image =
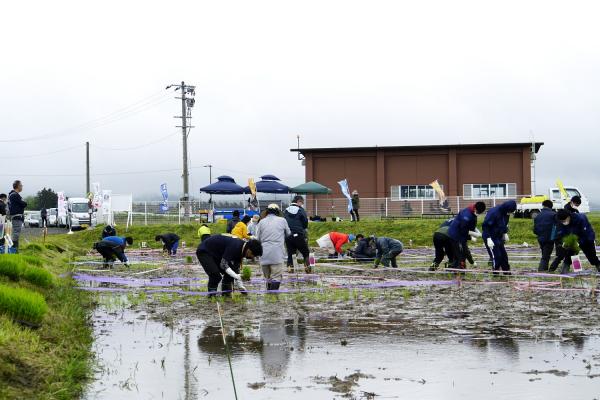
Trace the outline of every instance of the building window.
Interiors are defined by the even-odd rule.
[[[493,184],[463,184],[463,196],[466,197],[475,199],[496,198],[512,198],[516,197],[516,183],[495,183]]]
[[[419,200],[423,199],[428,200],[432,200],[437,199],[436,191],[429,185],[401,185],[397,186],[391,186],[391,200]]]

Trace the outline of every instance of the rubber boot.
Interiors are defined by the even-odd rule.
[[[271,288],[270,290],[278,291],[280,286],[280,282],[274,281],[271,284]]]
[[[232,296],[233,284],[231,283],[222,283],[222,296],[225,297],[230,297]]]
[[[266,290],[268,291],[272,290],[272,284],[271,282],[267,282],[266,285]]]
[[[561,270],[560,274],[565,275],[569,273],[570,271],[570,265],[569,265],[565,262],[563,262],[561,269]]]
[[[212,297],[216,296],[217,290],[219,288],[215,287],[210,287],[209,285],[208,290],[208,297]]]
[[[312,269],[308,261],[305,261],[304,265],[305,267],[305,272],[308,274],[312,273]]]
[[[436,271],[438,269],[439,265],[439,263],[434,262],[430,265],[429,270],[430,271]]]

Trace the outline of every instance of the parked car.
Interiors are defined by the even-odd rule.
[[[26,215],[24,222],[26,226],[33,227],[40,227],[41,215],[39,211],[35,211],[37,212],[32,212]]]
[[[84,198],[69,198],[67,202],[67,212],[66,225],[70,230],[83,229],[96,225],[96,212],[94,211],[90,214],[88,199]]]

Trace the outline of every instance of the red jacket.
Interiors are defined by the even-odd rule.
[[[349,242],[349,235],[342,233],[334,232],[330,232],[329,236],[334,246],[337,253],[341,253],[342,251],[342,246],[347,243]]]

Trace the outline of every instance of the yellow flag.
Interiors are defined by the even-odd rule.
[[[560,192],[562,199],[566,201],[567,200],[569,199],[569,196],[565,189],[563,184],[561,180],[557,178],[556,183],[556,184]]]
[[[252,196],[252,197],[256,197],[256,186],[255,182],[253,178],[248,178],[248,185],[250,189]]]
[[[438,195],[440,202],[440,204],[444,203],[444,202],[446,198],[445,194],[440,185],[437,179],[431,183],[429,185],[435,190]]]

